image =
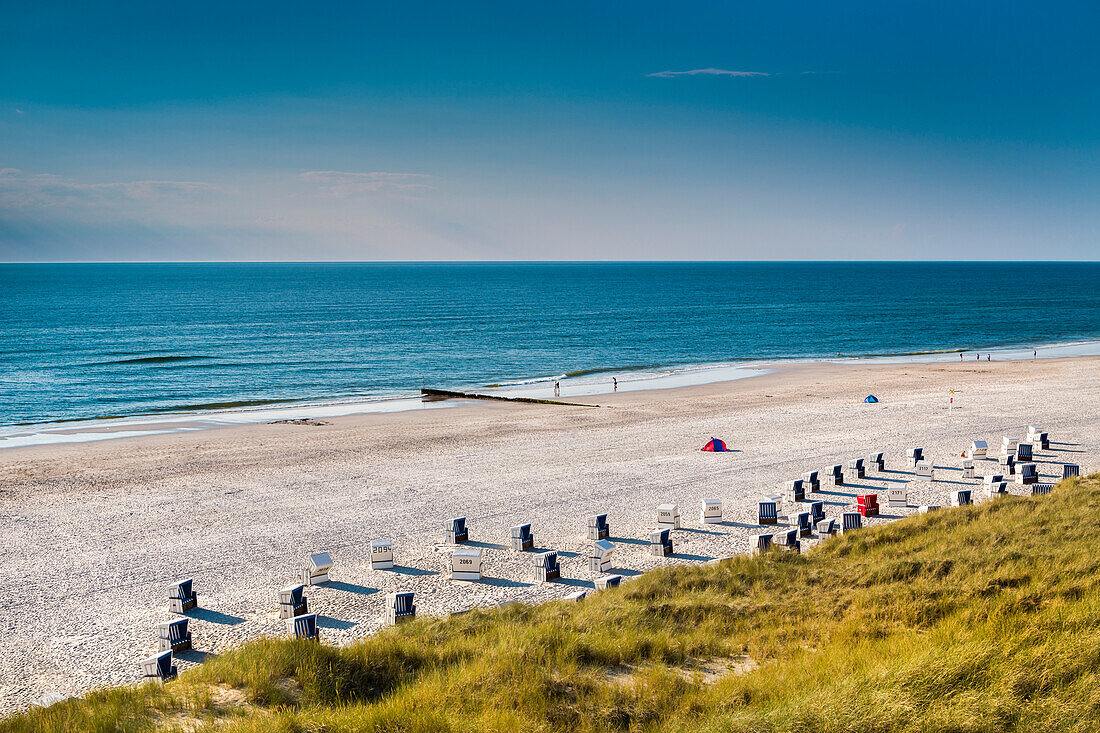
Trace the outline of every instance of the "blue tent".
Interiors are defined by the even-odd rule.
[[[877,403],[880,401],[873,395],[869,395],[865,398],[864,402],[867,403]]]

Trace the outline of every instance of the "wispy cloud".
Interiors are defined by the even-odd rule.
[[[432,176],[425,174],[380,172],[307,171],[299,175],[300,180],[316,185],[321,195],[342,198],[358,195],[380,193],[413,194],[432,190],[436,187],[430,183]]]
[[[20,169],[4,168],[0,170],[0,206],[7,208],[44,208],[78,206],[107,206],[119,204],[197,203],[225,191],[220,187],[210,183],[187,181],[144,180],[123,182],[83,183],[61,176],[50,174],[25,175]]]
[[[773,76],[774,74],[767,72],[722,69],[718,68],[704,68],[698,69],[679,71],[673,71],[669,70],[647,74],[648,77],[665,78],[673,78],[681,76],[693,76],[702,75],[736,77],[764,77]]]

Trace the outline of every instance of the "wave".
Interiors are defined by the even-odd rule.
[[[146,410],[144,414],[153,414],[183,412],[221,410],[263,406],[268,405],[298,403],[304,400],[291,398],[274,398],[270,399],[260,399],[188,404],[171,405],[160,407],[156,407]]]
[[[650,364],[646,365],[632,365],[617,367],[594,368],[571,371],[564,374],[563,377],[568,378],[572,378],[597,374],[608,373],[630,372],[656,369],[660,369],[663,365],[659,364]]]
[[[215,359],[217,357],[206,355],[168,355],[164,356],[159,356],[137,357],[132,358],[88,363],[80,366],[102,366],[136,364],[164,364]]]

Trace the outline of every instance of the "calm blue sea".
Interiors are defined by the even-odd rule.
[[[566,383],[703,365],[814,357],[876,355],[1100,340],[1100,264],[926,263],[622,263],[618,264],[100,264],[0,265],[0,425],[197,411],[306,402],[375,399],[414,394],[423,386],[467,388],[567,375]]]

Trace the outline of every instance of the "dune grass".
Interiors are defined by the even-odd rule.
[[[1063,482],[1049,497],[1007,497],[973,507],[947,509],[838,537],[802,556],[781,552],[729,560],[718,565],[655,571],[575,605],[563,602],[480,611],[449,619],[419,619],[345,648],[285,640],[259,640],[222,655],[171,683],[114,689],[0,721],[0,733],[32,731],[226,730],[231,731],[651,731],[1080,731],[1100,729],[1100,475]]]

